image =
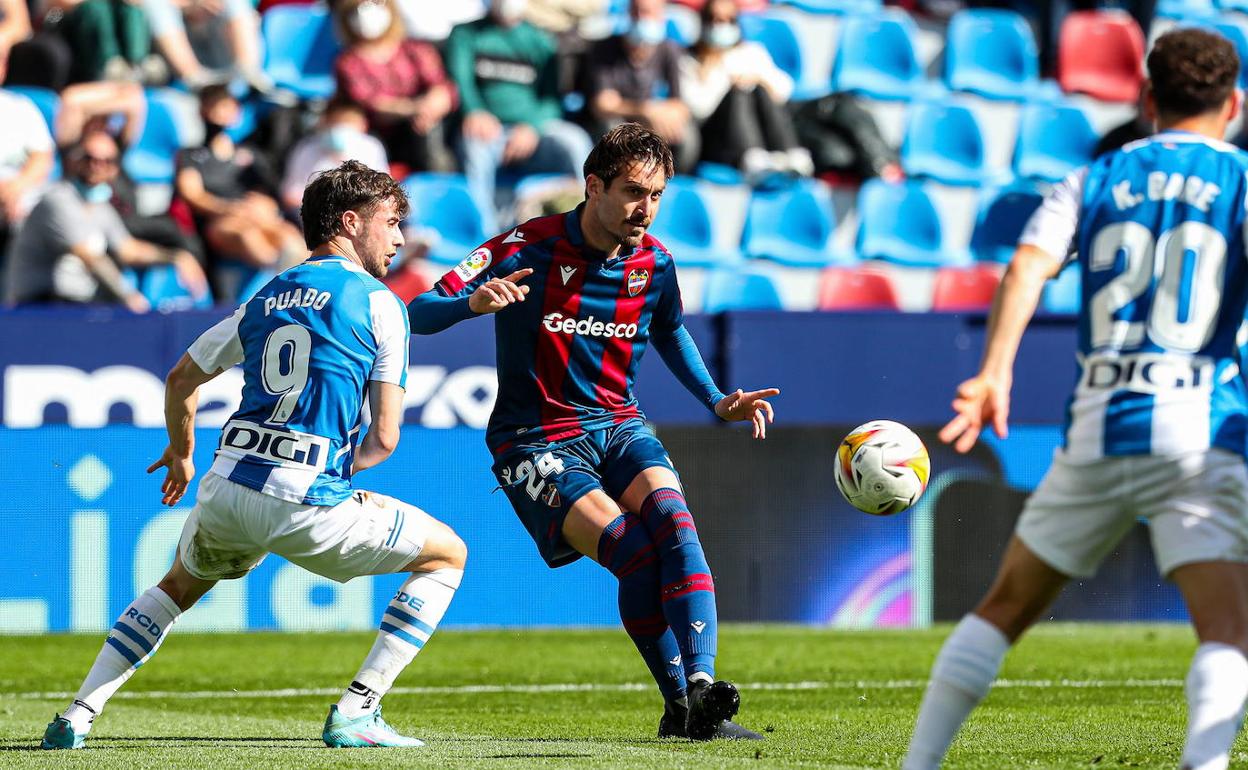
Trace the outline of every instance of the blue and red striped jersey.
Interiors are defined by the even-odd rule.
[[[445,298],[468,298],[483,282],[529,267],[535,272],[522,282],[531,288],[526,301],[509,306],[495,316],[499,394],[488,426],[487,445],[496,454],[517,443],[558,441],[640,416],[633,382],[642,356],[651,337],[665,341],[684,335],[681,299],[673,258],[658,240],[647,234],[639,247],[610,259],[584,242],[579,222],[582,208],[562,214],[534,219],[483,244],[437,282],[434,292]],[[698,357],[693,386],[682,371],[677,374],[710,407],[719,395]],[[410,311],[417,318],[419,298]]]

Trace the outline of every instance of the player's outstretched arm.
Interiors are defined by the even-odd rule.
[[[503,277],[492,278],[477,286],[471,293],[461,296],[446,297],[434,289],[417,296],[408,306],[409,321],[412,333],[425,335],[440,332],[460,321],[479,315],[499,312],[512,304],[524,301],[530,291],[529,287],[520,283],[534,272],[531,268],[523,268]]]
[[[1006,438],[1013,365],[1024,331],[1036,311],[1044,284],[1061,269],[1061,261],[1032,245],[1023,245],[1017,249],[995,297],[989,320],[984,354],[978,375],[960,384],[952,404],[956,415],[940,430],[939,437],[943,443],[952,443],[958,452],[965,453],[973,447],[986,425],[991,425],[998,436]]]
[[[146,469],[149,474],[160,468],[166,468],[166,476],[161,488],[163,505],[175,506],[182,498],[195,474],[192,458],[194,447],[194,424],[198,401],[198,388],[213,378],[220,372],[206,373],[188,354],[184,354],[166,378],[165,401],[165,417],[169,443],[159,459]]]
[[[357,451],[352,468],[353,474],[379,464],[387,459],[397,447],[400,436],[400,425],[403,412],[404,389],[395,384],[372,380],[369,384],[369,402],[371,417],[369,428]]]

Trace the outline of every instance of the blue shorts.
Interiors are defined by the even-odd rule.
[[[631,420],[558,442],[511,446],[496,459],[493,472],[546,563],[553,568],[573,562],[581,557],[562,537],[563,521],[572,505],[587,493],[599,488],[617,501],[636,477],[646,468],[661,467],[673,469],[666,450],[652,430],[640,418]]]

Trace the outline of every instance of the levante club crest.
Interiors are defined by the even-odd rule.
[[[630,271],[627,277],[626,285],[629,296],[634,297],[644,291],[648,284],[650,279],[650,275],[647,269],[637,268]]]

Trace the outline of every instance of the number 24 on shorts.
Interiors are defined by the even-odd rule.
[[[525,481],[524,490],[535,502],[540,498],[553,507],[559,504],[558,491],[551,483],[547,491],[549,477],[563,472],[565,468],[562,460],[548,452],[532,459],[526,459],[517,465],[513,477],[510,469],[503,469],[504,481],[509,485],[518,485]]]

